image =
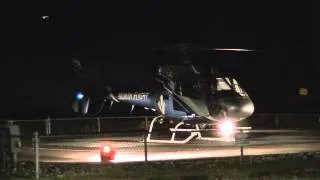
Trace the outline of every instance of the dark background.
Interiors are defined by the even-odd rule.
[[[154,64],[162,62],[150,48],[184,42],[223,48],[250,48],[259,50],[252,53],[219,53],[209,58],[216,62],[220,70],[235,76],[253,99],[256,107],[256,112],[270,113],[281,112],[297,113],[308,112],[319,112],[319,74],[320,64],[315,59],[313,52],[313,17],[312,4],[288,2],[266,3],[204,3],[197,2],[191,3],[167,3],[163,1],[155,1],[139,4],[135,2],[107,3],[86,3],[78,1],[69,3],[53,4],[48,2],[41,4],[22,3],[18,4],[2,4],[1,9],[1,92],[1,119],[11,118],[24,119],[73,116],[71,105],[76,89],[77,81],[71,67],[71,57],[76,57],[97,70],[118,73],[112,77],[127,82],[144,77],[143,72]],[[299,96],[298,87],[306,87],[309,91],[308,96]],[[43,14],[50,17],[46,20],[42,19]],[[133,69],[136,73],[128,73]]]

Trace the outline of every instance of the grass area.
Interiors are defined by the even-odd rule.
[[[320,179],[320,168],[319,164],[320,160],[320,153],[311,153],[307,154],[303,153],[299,154],[264,156],[253,156],[245,158],[245,162],[241,165],[238,157],[230,158],[221,158],[197,160],[191,160],[163,162],[149,162],[147,166],[145,163],[115,164],[53,164],[49,163],[41,164],[42,179],[71,179],[88,179],[92,180],[105,179],[124,179],[122,180],[137,179],[141,180],[146,179],[150,180],[165,179],[163,180],[176,179],[184,180],[191,179],[199,179],[203,180],[210,179]],[[32,171],[33,165],[30,163],[24,163],[20,168],[19,172],[16,177],[31,177],[33,173]],[[23,175],[22,172],[30,171],[28,173]]]

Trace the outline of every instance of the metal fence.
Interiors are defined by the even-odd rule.
[[[28,135],[35,131],[39,132],[39,135],[64,135],[87,134],[108,133],[117,132],[121,132],[140,131],[145,129],[145,124],[146,120],[150,123],[152,116],[129,116],[127,117],[98,117],[94,118],[90,117],[82,118],[50,118],[34,120],[15,120],[15,123],[19,125],[21,130],[21,134]]]
[[[145,129],[145,122],[151,123],[150,122],[153,116],[130,116],[126,117],[88,117],[84,118],[79,117],[75,118],[52,118],[33,120],[15,120],[16,123],[20,125],[21,133],[25,135],[32,134],[32,132],[37,131],[41,135],[65,135],[99,133],[121,132],[140,131]],[[308,129],[313,128],[320,128],[320,114],[291,114],[255,114],[246,121],[241,122],[240,126],[250,126],[253,128],[264,129],[262,128],[273,129],[297,129],[304,128]]]

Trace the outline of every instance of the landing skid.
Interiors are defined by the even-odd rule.
[[[191,140],[195,138],[199,140],[218,141],[222,141],[222,139],[221,138],[205,137],[202,136],[201,131],[199,127],[199,125],[195,125],[195,128],[193,129],[179,129],[180,126],[184,124],[184,122],[181,122],[177,124],[174,128],[170,128],[171,134],[172,132],[171,139],[169,140],[163,140],[155,139],[151,139],[152,132],[154,124],[156,121],[163,118],[163,116],[158,116],[154,118],[153,118],[150,124],[147,138],[146,139],[147,142],[162,143],[182,144],[188,143]],[[176,132],[190,132],[190,135],[186,138],[182,140],[176,140],[175,138]],[[234,138],[230,138],[232,139],[223,139],[223,141],[234,141]]]

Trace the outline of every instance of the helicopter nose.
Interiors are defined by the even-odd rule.
[[[248,100],[243,104],[242,105],[241,109],[242,113],[243,114],[247,117],[251,116],[254,112],[254,105],[253,103],[250,99]]]
[[[225,101],[224,106],[228,116],[234,117],[241,120],[242,119],[244,119],[250,116],[254,113],[254,105],[251,99],[247,97],[240,97],[242,98],[232,99]]]

